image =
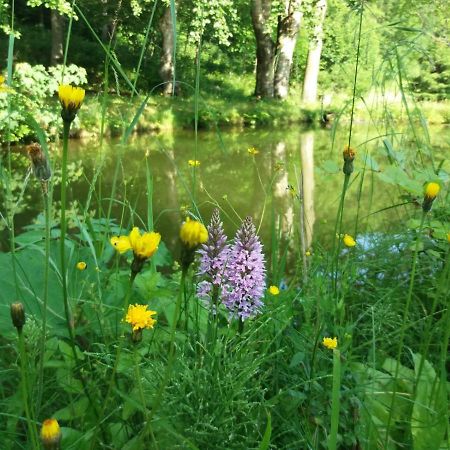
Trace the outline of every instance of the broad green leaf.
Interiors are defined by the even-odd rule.
[[[440,380],[431,364],[426,359],[423,363],[422,370],[416,386],[416,394],[411,419],[411,430],[414,450],[438,450],[444,437],[447,426],[447,395],[444,382]],[[416,377],[419,377],[419,368],[421,364],[422,356],[414,353],[413,357]]]

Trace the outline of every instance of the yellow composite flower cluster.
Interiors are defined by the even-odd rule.
[[[249,147],[251,148],[247,148],[249,149],[247,150],[250,155],[255,155],[259,154],[259,150],[258,150],[254,147]]]
[[[59,85],[58,92],[59,98],[61,105],[64,109],[71,110],[77,110],[80,108],[85,96],[85,90],[79,87],[74,87],[70,85]]]
[[[434,182],[431,182],[427,184],[425,190],[425,197],[427,197],[429,199],[434,200],[438,194],[440,190],[440,186],[439,184]]]
[[[188,165],[191,167],[199,167],[201,163],[200,162],[199,160],[188,160]]]
[[[136,258],[143,260],[150,258],[157,251],[161,238],[161,234],[154,232],[146,232],[141,235],[138,227],[134,227],[128,236],[113,236],[110,240],[110,242],[120,254],[127,252],[128,250],[132,250]]]
[[[151,317],[158,313],[151,310],[147,310],[148,305],[135,304],[128,307],[128,311],[124,320],[132,326],[133,331],[138,331],[147,328],[151,329],[157,321]]]
[[[180,231],[180,239],[187,247],[192,248],[196,247],[201,244],[207,242],[208,238],[208,232],[205,226],[200,222],[190,219],[188,216],[185,221],[182,225]]]
[[[324,346],[328,349],[336,349],[338,344],[337,337],[332,338],[326,337],[324,337],[322,342]]]

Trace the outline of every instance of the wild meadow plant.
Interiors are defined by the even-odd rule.
[[[208,164],[195,153],[187,163],[191,183],[179,179],[191,202],[180,225],[177,261],[172,261],[165,245],[168,233],[153,216],[153,178],[150,152],[145,153],[146,217],[141,215],[120,177],[128,139],[148,101],[147,97],[126,125],[115,162],[111,192],[104,195],[102,183],[104,154],[96,165],[82,213],[70,215],[68,162],[71,126],[85,99],[84,89],[62,84],[58,91],[63,121],[60,204],[52,199],[59,159],[49,153],[40,128],[35,127],[39,144],[30,144],[26,151],[40,188],[45,224],[31,243],[15,234],[14,213],[7,217],[11,251],[4,254],[5,286],[14,334],[2,340],[0,448],[91,449],[101,448],[144,449],[151,448],[272,449],[450,449],[448,422],[448,348],[450,336],[449,287],[450,279],[450,231],[441,224],[449,223],[447,175],[441,164],[429,166],[415,130],[414,139],[420,149],[420,163],[387,141],[396,137],[389,124],[378,133],[388,156],[381,175],[408,197],[400,204],[385,204],[386,209],[410,208],[397,233],[372,231],[368,219],[359,215],[368,172],[368,141],[355,146],[353,125],[363,12],[361,7],[348,143],[342,146],[343,174],[338,175],[342,188],[335,205],[329,198],[326,207],[334,210],[330,246],[316,241],[302,249],[299,240],[305,234],[304,215],[305,192],[289,183],[285,193],[294,210],[295,230],[283,236],[279,219],[273,213],[271,242],[261,241],[255,208],[240,218],[227,194],[203,204],[198,200],[200,172]],[[264,147],[256,143],[243,153],[252,157],[258,187],[265,191],[261,219],[273,199],[272,182],[284,169],[274,162],[274,177],[260,175],[261,166],[269,166]],[[195,125],[197,138],[200,68],[200,50],[196,68]],[[105,51],[105,68],[114,63],[112,41]],[[11,163],[5,172],[5,191],[11,191]],[[0,92],[9,94],[12,88],[0,77]],[[210,202],[215,208],[207,227],[205,220]],[[109,79],[105,73],[104,120]],[[98,206],[97,217],[90,213],[91,199]],[[234,239],[229,239],[224,229],[233,228]],[[118,64],[116,73],[126,77]],[[53,218],[60,211],[59,225]]]

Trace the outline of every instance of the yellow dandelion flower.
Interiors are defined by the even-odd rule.
[[[189,160],[188,163],[189,166],[192,167],[199,167],[201,163],[200,162],[199,160]]]
[[[311,252],[310,251],[306,251],[305,254],[305,256],[309,257],[310,255],[311,257]]]
[[[431,200],[434,200],[438,194],[440,190],[440,186],[439,184],[434,182],[431,182],[427,184],[425,190],[425,197]]]
[[[343,241],[346,247],[352,247],[356,246],[356,242],[354,238],[350,235],[346,234],[343,237]]]
[[[132,326],[133,331],[141,330],[147,328],[152,328],[157,321],[151,317],[158,313],[151,310],[147,310],[148,305],[142,305],[137,304],[128,306],[128,311],[124,320]]]
[[[62,109],[61,115],[64,121],[71,122],[73,121],[77,113],[80,108],[85,96],[85,90],[79,87],[74,87],[70,85],[60,85],[58,89],[58,94]]]
[[[273,285],[271,285],[268,290],[269,293],[274,296],[279,295],[280,292],[278,287]]]
[[[187,247],[192,248],[196,247],[201,244],[206,242],[208,239],[208,232],[205,226],[200,222],[190,219],[188,216],[185,221],[182,225],[180,231],[180,239]]]
[[[83,271],[87,268],[87,264],[83,261],[81,261],[76,264],[76,268],[81,271]]]
[[[47,419],[43,422],[40,434],[41,440],[45,449],[54,449],[59,448],[59,444],[62,436],[59,424],[56,419],[50,418],[52,419]]]
[[[251,148],[247,148],[249,149],[247,150],[249,154],[254,156],[255,155],[259,154],[259,150],[258,150],[254,147],[249,147]]]
[[[329,349],[336,349],[338,344],[337,337],[332,338],[326,337],[324,337],[322,343],[325,347]]]

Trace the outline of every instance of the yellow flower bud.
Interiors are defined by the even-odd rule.
[[[25,323],[25,313],[23,304],[20,302],[15,302],[10,305],[10,310],[11,318],[14,326],[20,333]]]
[[[351,236],[347,234],[345,234],[343,238],[343,240],[344,244],[348,247],[352,247],[356,246],[356,242],[354,238]]]
[[[87,268],[87,264],[83,261],[81,261],[76,264],[76,268],[81,271],[83,271]]]
[[[47,419],[43,422],[40,434],[41,439],[43,446],[45,450],[55,450],[59,449],[59,445],[61,440],[62,435],[61,432],[60,427],[56,419]]]
[[[426,186],[424,194],[424,199],[423,201],[422,208],[425,213],[430,211],[432,206],[432,204],[438,194],[440,190],[440,186],[439,184],[434,182],[429,182]]]

